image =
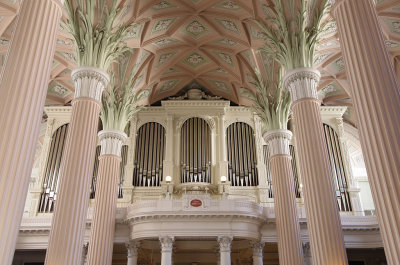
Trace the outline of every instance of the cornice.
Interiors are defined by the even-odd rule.
[[[229,101],[215,100],[209,100],[211,101],[205,100],[169,100],[167,101],[162,101],[161,103],[163,107],[170,108],[175,108],[200,107],[212,107],[223,108],[231,106]]]
[[[346,111],[347,109],[347,107],[345,106],[321,106],[321,111],[320,109],[321,115],[329,115],[342,117]]]

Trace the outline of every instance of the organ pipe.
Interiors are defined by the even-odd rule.
[[[165,130],[161,124],[154,122],[149,122],[139,128],[136,143],[136,151],[134,164],[133,181],[133,186],[151,187],[160,186],[161,182],[163,179],[163,163],[165,155]]]
[[[65,124],[57,129],[54,133],[52,139],[47,159],[44,179],[43,182],[43,191],[41,195],[38,212],[51,212],[53,211],[58,189],[58,183],[59,173],[62,157],[64,147],[67,133],[68,129],[68,124]]]
[[[325,135],[328,153],[331,166],[332,175],[336,192],[338,204],[340,211],[352,211],[350,196],[347,189],[347,177],[345,171],[344,165],[344,161],[341,148],[338,137],[336,133],[333,128],[326,124],[323,125]]]
[[[181,129],[181,183],[196,182],[200,182],[211,183],[211,142],[210,129],[206,121],[200,118],[189,118],[183,125]]]
[[[228,176],[232,186],[258,186],[258,176],[255,149],[254,133],[252,128],[247,124],[241,122],[237,122],[230,125],[227,129],[226,135],[228,159]]]

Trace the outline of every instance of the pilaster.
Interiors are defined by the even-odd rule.
[[[351,168],[351,164],[350,159],[347,142],[344,135],[344,131],[343,118],[336,118],[336,120],[338,130],[337,132],[341,148],[345,172],[347,178],[348,186],[348,190],[350,197],[352,208],[353,214],[360,216],[364,215],[364,213],[361,202],[360,194],[360,190],[357,186],[357,182],[354,178],[352,169]]]
[[[128,146],[128,150],[127,163],[125,167],[125,172],[123,184],[122,188],[123,192],[123,201],[126,203],[130,203],[132,202],[133,184],[133,175],[135,159],[136,149],[137,129],[137,116],[136,116],[131,120],[130,124],[130,128],[129,132],[130,134],[127,142]]]

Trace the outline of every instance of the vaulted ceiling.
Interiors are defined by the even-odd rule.
[[[126,39],[128,46],[134,49],[133,59],[138,71],[135,89],[154,88],[148,100],[150,104],[174,95],[191,85],[203,87],[211,93],[232,101],[240,105],[245,105],[249,102],[241,96],[241,87],[252,88],[253,68],[270,67],[271,62],[256,52],[264,41],[264,34],[252,23],[252,19],[267,19],[268,13],[265,7],[269,0],[121,0],[126,7],[122,14],[121,21],[135,21],[137,24]],[[315,62],[322,74],[322,78],[319,88],[320,97],[324,105],[342,105],[351,106],[349,83],[346,76],[345,67],[340,48],[335,21],[328,16],[329,22],[323,32],[323,38],[318,47]],[[51,72],[46,105],[66,105],[73,99],[74,87],[69,73],[76,67],[75,60],[74,47],[69,35],[60,28],[57,38],[57,45]],[[388,49],[393,58],[400,55],[400,0],[377,0],[376,6]],[[3,64],[19,7],[19,0],[0,0],[0,56]],[[354,124],[354,115],[351,107],[345,117]],[[128,60],[121,60],[120,63],[126,64]]]

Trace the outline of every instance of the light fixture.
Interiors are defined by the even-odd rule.
[[[221,183],[225,183],[227,180],[226,176],[221,176],[220,181],[221,179]]]
[[[166,176],[165,181],[166,179],[166,183],[170,183],[172,181],[172,177],[170,176]]]

